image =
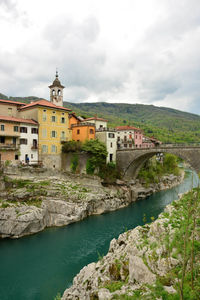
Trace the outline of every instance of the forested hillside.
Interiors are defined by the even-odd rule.
[[[155,137],[166,143],[170,142],[185,143],[200,142],[200,116],[193,114],[169,108],[161,107],[157,107],[152,105],[132,104],[128,104],[116,103],[114,104],[102,102],[94,103],[80,103],[76,104],[65,102],[63,105],[75,111],[78,115],[82,115],[86,117],[97,115],[108,119],[110,126],[125,125],[134,125],[143,129],[146,135]]]
[[[64,102],[64,106],[69,108],[80,116],[89,117],[96,115],[104,118],[109,121],[108,127],[114,127],[118,125],[133,125],[141,128],[147,136],[153,136],[165,143],[200,143],[200,116],[193,114],[165,107],[158,107],[151,105],[134,104],[112,103],[101,102],[93,103],[78,103]],[[27,103],[41,99],[33,96],[25,97],[8,97],[0,93],[0,99],[13,100],[19,101]]]

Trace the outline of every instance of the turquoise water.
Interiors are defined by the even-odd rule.
[[[98,260],[98,253],[102,255],[107,253],[111,239],[128,229],[144,224],[142,220],[145,213],[149,222],[151,216],[156,217],[164,208],[168,204],[173,200],[178,198],[178,194],[185,192],[192,187],[192,180],[195,187],[198,180],[196,175],[189,172],[184,182],[177,187],[167,191],[161,191],[143,200],[136,202],[125,208],[117,211],[98,216],[92,216],[80,222],[76,223],[60,228],[51,228],[37,234],[16,240],[5,239],[0,241],[0,300],[53,300],[55,296],[58,292],[63,293],[64,290],[71,285],[73,278],[79,271],[84,266],[91,262]]]

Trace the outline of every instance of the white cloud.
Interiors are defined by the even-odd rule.
[[[181,109],[200,113],[200,109],[198,97],[200,90],[199,79],[200,71],[200,34],[200,2],[196,0],[165,0],[161,1],[157,0],[117,0],[102,1],[94,0],[60,0],[56,2],[52,0],[1,0],[0,5],[0,32],[1,36],[0,59],[0,78],[2,85],[1,92],[8,95],[17,96],[35,95],[41,97],[49,98],[48,86],[54,78],[56,66],[58,68],[61,81],[66,87],[64,95],[66,100],[76,101],[101,101],[139,103],[152,103],[156,105],[169,106]]]

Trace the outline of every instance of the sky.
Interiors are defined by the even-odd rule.
[[[138,103],[169,107],[200,114],[200,0],[74,0],[0,0],[0,92],[8,96],[36,96],[49,100],[49,85],[53,82],[57,68],[61,83],[65,86],[64,93],[64,101],[75,102],[97,102],[101,101],[115,103]]]

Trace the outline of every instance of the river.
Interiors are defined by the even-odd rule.
[[[143,225],[143,218],[146,213],[147,223],[153,215],[156,218],[163,208],[173,200],[178,198],[178,194],[186,192],[193,186],[197,186],[198,179],[197,175],[188,170],[187,175],[182,184],[169,190],[156,193],[145,199],[133,203],[127,207],[117,211],[97,216],[92,216],[82,221],[60,228],[53,228],[47,229],[40,233],[14,240],[6,239],[0,241],[0,300],[53,300],[58,292],[62,294],[64,290],[72,284],[73,277],[77,274],[82,267],[93,261],[97,261],[99,256],[107,253],[111,239],[115,237],[126,230],[131,229],[139,225]]]

